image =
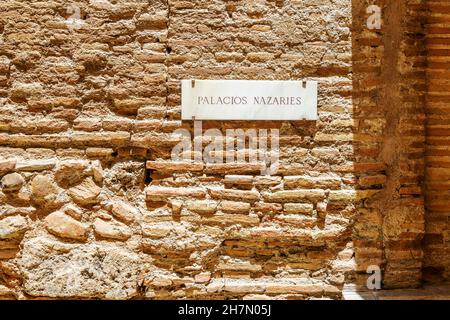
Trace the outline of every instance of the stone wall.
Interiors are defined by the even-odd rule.
[[[384,270],[384,287],[416,287],[422,280],[423,247],[421,241],[425,231],[425,212],[421,182],[424,176],[425,120],[424,110],[425,62],[423,22],[426,12],[423,1],[379,1],[385,13],[382,30],[366,30],[368,0],[298,0],[210,1],[190,0],[78,1],[81,20],[68,24],[76,13],[75,6],[68,14],[68,1],[35,2],[6,0],[1,3],[0,41],[0,298],[108,298],[121,299],[160,298],[181,299],[266,298],[279,299],[340,298],[344,284],[365,284],[367,266],[378,265]],[[171,150],[182,138],[172,132],[183,127],[193,131],[193,121],[180,121],[180,79],[303,79],[319,81],[319,121],[261,122],[203,122],[203,129],[278,129],[280,133],[280,170],[273,176],[261,176],[259,165],[247,163],[178,163],[171,161]],[[205,135],[201,142],[206,145],[212,138]]]

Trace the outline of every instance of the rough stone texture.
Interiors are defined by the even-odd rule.
[[[443,1],[378,1],[383,8],[383,29],[367,30],[367,7],[373,0],[208,1],[160,0],[78,1],[84,23],[68,25],[67,1],[3,1],[0,19],[0,179],[21,175],[21,182],[0,192],[0,298],[4,298],[221,299],[293,299],[340,298],[344,284],[365,285],[368,265],[380,265],[385,289],[415,287],[425,280],[449,278],[448,178],[447,81],[448,4]],[[172,131],[182,128],[193,130],[193,121],[180,121],[180,79],[306,79],[319,81],[319,121],[259,122],[203,122],[203,129],[280,129],[280,169],[275,176],[260,176],[260,164],[235,163],[213,164],[171,161],[171,150],[179,141]]]
[[[137,218],[139,214],[137,209],[135,208],[130,204],[126,202],[116,199],[116,200],[107,204],[106,206],[115,217],[128,223],[132,222]]]
[[[15,169],[16,161],[14,160],[1,160],[0,163],[0,174],[4,174],[14,170]]]
[[[131,229],[125,225],[117,222],[113,222],[105,221],[101,219],[97,219],[93,224],[96,234],[102,237],[107,238],[121,240],[126,240],[131,237],[132,233]]]
[[[54,212],[45,218],[45,224],[48,231],[60,237],[65,238],[77,240],[86,240],[87,236],[87,231],[84,225],[72,218],[61,212]]]
[[[31,193],[35,200],[44,200],[49,196],[56,193],[56,189],[50,178],[48,176],[38,175],[32,179],[32,180],[30,184],[31,186]]]
[[[449,139],[450,127],[450,117],[447,108],[450,98],[448,94],[450,89],[447,79],[449,75],[450,59],[449,49],[450,43],[448,36],[449,32],[447,27],[450,20],[450,3],[443,1],[428,1],[427,5],[430,15],[427,27],[427,44],[428,60],[427,71],[428,85],[426,110],[427,114],[426,128],[427,132],[426,149],[426,202],[427,216],[425,230],[425,235],[423,241],[425,250],[424,263],[424,279],[431,282],[450,281],[450,157]]]
[[[27,220],[24,217],[20,216],[11,216],[13,217],[8,217],[4,219],[0,220],[0,240],[11,239],[17,238],[23,235],[25,232],[28,226]]]
[[[3,193],[4,192],[12,192],[19,191],[22,187],[25,181],[23,177],[20,174],[16,173],[6,174],[1,180],[1,185]]]
[[[101,189],[95,183],[92,178],[88,178],[78,185],[69,189],[68,192],[69,196],[78,204],[83,205],[90,205],[98,203],[98,197],[101,191]]]
[[[24,277],[24,290],[26,294],[37,297],[41,296],[58,298],[71,298],[75,297],[86,298],[129,299],[138,294],[137,289],[139,272],[143,265],[137,254],[123,248],[108,244],[102,245],[91,244],[83,245],[65,244],[43,238],[35,238],[25,243],[22,257],[18,262]]]

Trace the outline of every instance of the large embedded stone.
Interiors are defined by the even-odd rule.
[[[16,160],[0,160],[0,175],[10,172],[14,170],[16,164]]]
[[[82,183],[76,186],[69,189],[68,192],[69,196],[77,203],[81,205],[90,205],[98,203],[98,197],[101,191],[101,188],[97,186],[90,176],[89,178],[85,179]]]
[[[24,217],[20,216],[11,216],[4,219],[0,220],[0,239],[2,240],[11,239],[21,238],[28,228],[28,222]]]
[[[55,186],[52,181],[48,176],[41,175],[37,175],[32,179],[31,183],[31,187],[32,197],[35,199],[40,200],[45,198],[50,195],[55,194],[56,190]]]
[[[38,160],[24,161],[17,162],[16,166],[16,170],[19,171],[41,171],[50,170],[54,168],[56,164],[56,159],[46,159],[42,160]]]
[[[132,232],[130,228],[124,224],[114,221],[105,221],[101,219],[96,219],[94,223],[94,227],[95,233],[101,237],[106,238],[118,240],[126,240],[130,238],[132,234]]]
[[[136,218],[139,213],[139,211],[129,203],[119,200],[114,200],[106,205],[106,206],[111,213],[117,218],[128,223],[133,222]]]
[[[60,186],[65,188],[73,186],[80,183],[86,176],[90,175],[89,165],[89,161],[75,160],[70,160],[64,161],[59,162],[55,170],[55,179]]]
[[[83,211],[80,209],[76,206],[72,204],[70,204],[66,206],[62,211],[76,220],[81,220],[82,218]]]
[[[57,236],[64,238],[84,241],[87,237],[87,230],[85,226],[71,217],[63,213],[58,211],[51,214],[45,218],[45,225],[47,230],[51,233]]]
[[[24,178],[19,174],[17,173],[11,173],[6,175],[1,179],[1,183],[3,192],[15,192],[20,190],[25,182]]]
[[[92,174],[95,182],[100,184],[103,180],[103,169],[100,161],[97,160],[93,162],[91,167],[92,169]]]

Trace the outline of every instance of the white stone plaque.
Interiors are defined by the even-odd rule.
[[[317,120],[317,81],[274,81],[220,80],[182,80],[182,120],[189,120],[231,120]]]

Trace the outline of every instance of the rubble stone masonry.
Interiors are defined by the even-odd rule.
[[[449,104],[450,8],[449,1],[401,0],[86,0],[73,1],[0,0],[0,299],[66,298],[94,299],[282,299],[341,298],[343,286],[365,287],[369,265],[382,268],[384,289],[417,287],[426,281],[439,282],[449,280],[450,260],[450,131]],[[182,138],[173,134],[177,128],[194,129],[193,121],[181,121],[181,86],[181,79],[315,80],[319,82],[318,121],[204,121],[202,129],[280,129],[280,168],[274,176],[262,176],[258,165],[247,163],[224,163],[172,162],[171,150]],[[381,30],[368,30],[366,8],[373,3],[382,7],[383,17]],[[203,136],[201,143],[207,144],[211,137]]]

